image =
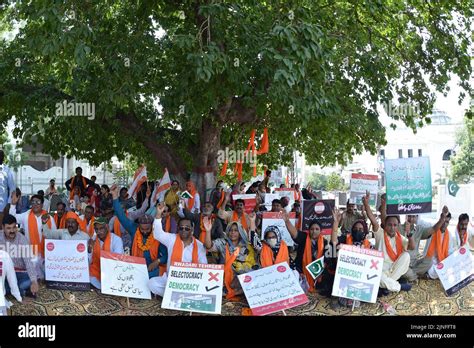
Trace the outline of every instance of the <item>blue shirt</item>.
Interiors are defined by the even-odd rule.
[[[136,231],[138,227],[138,224],[131,220],[127,218],[121,205],[119,199],[113,199],[113,206],[115,213],[121,224],[128,232],[131,237],[131,239],[133,242]],[[158,251],[158,256],[161,264],[166,264],[168,257],[168,252],[166,247],[161,243],[160,243]],[[144,257],[146,261],[147,266],[151,264],[153,261],[151,257],[150,251],[144,251]],[[153,271],[149,272],[149,278],[158,276],[158,268]],[[146,243],[147,238],[151,236],[151,233],[148,237],[144,237],[142,241]]]
[[[11,203],[11,194],[16,190],[16,186],[14,180],[13,175],[10,169],[7,165],[2,164],[0,167],[0,211],[3,211],[7,203]]]

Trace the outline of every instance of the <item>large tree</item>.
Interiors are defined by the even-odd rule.
[[[392,115],[414,129],[430,121],[425,116],[431,111],[435,96],[429,85],[435,86],[438,91],[446,92],[450,74],[458,75],[464,90],[469,92],[471,30],[473,13],[470,1],[373,0],[361,1],[272,1],[250,0],[219,3],[212,1],[131,0],[71,1],[35,0],[0,6],[0,30],[10,31],[16,26],[20,28],[14,39],[0,41],[0,121],[3,127],[12,116],[16,118],[15,136],[24,134],[28,142],[34,137],[52,155],[75,155],[97,165],[115,155],[121,158],[128,152],[150,166],[167,167],[173,176],[183,180],[190,171],[200,187],[218,173],[217,151],[227,146],[239,151],[246,147],[251,129],[268,127],[270,136],[270,153],[258,157],[259,161],[270,166],[291,161],[294,149],[304,153],[310,164],[343,163],[365,150],[375,153],[378,144],[384,144],[385,131],[378,118],[378,106],[389,103],[414,105],[418,112]],[[95,119],[55,116],[56,102],[95,103]]]

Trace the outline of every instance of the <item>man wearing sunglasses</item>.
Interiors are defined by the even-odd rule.
[[[178,233],[174,234],[163,231],[161,218],[166,206],[162,203],[158,203],[153,229],[153,234],[154,238],[167,247],[168,252],[167,271],[161,276],[151,278],[148,283],[150,291],[159,296],[163,296],[165,290],[169,268],[174,262],[187,262],[207,264],[206,251],[202,242],[196,239],[193,235],[194,226],[190,220],[186,218],[180,219],[178,223]]]
[[[16,212],[16,205],[19,199],[15,192],[13,192],[11,198],[11,204],[9,213],[15,217],[17,221],[23,228],[25,232],[25,236],[29,244],[33,246],[33,250],[35,257],[31,260],[35,263],[38,279],[44,279],[44,239],[42,235],[42,230],[43,226],[42,221],[42,215],[47,214],[47,212],[43,209],[44,197],[40,195],[33,195],[30,201],[31,205],[31,209],[30,209],[24,213],[18,214]],[[53,219],[49,219],[47,223],[50,229],[57,229],[56,225]]]

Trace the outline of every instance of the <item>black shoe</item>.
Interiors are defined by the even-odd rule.
[[[378,297],[387,296],[391,293],[390,292],[388,289],[380,288],[379,287],[378,296]]]
[[[403,284],[408,283],[408,279],[406,278],[400,278],[399,281],[400,284]]]
[[[408,283],[404,283],[402,284],[401,285],[401,291],[410,291],[412,287],[412,285]]]

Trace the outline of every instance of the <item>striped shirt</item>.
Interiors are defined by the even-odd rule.
[[[37,277],[36,270],[35,266],[32,261],[33,255],[31,248],[25,236],[21,233],[17,232],[14,240],[10,240],[6,238],[5,234],[2,229],[0,232],[0,248],[5,251],[9,254],[12,260],[14,265],[15,271],[26,271],[29,277],[32,282],[37,281]]]

